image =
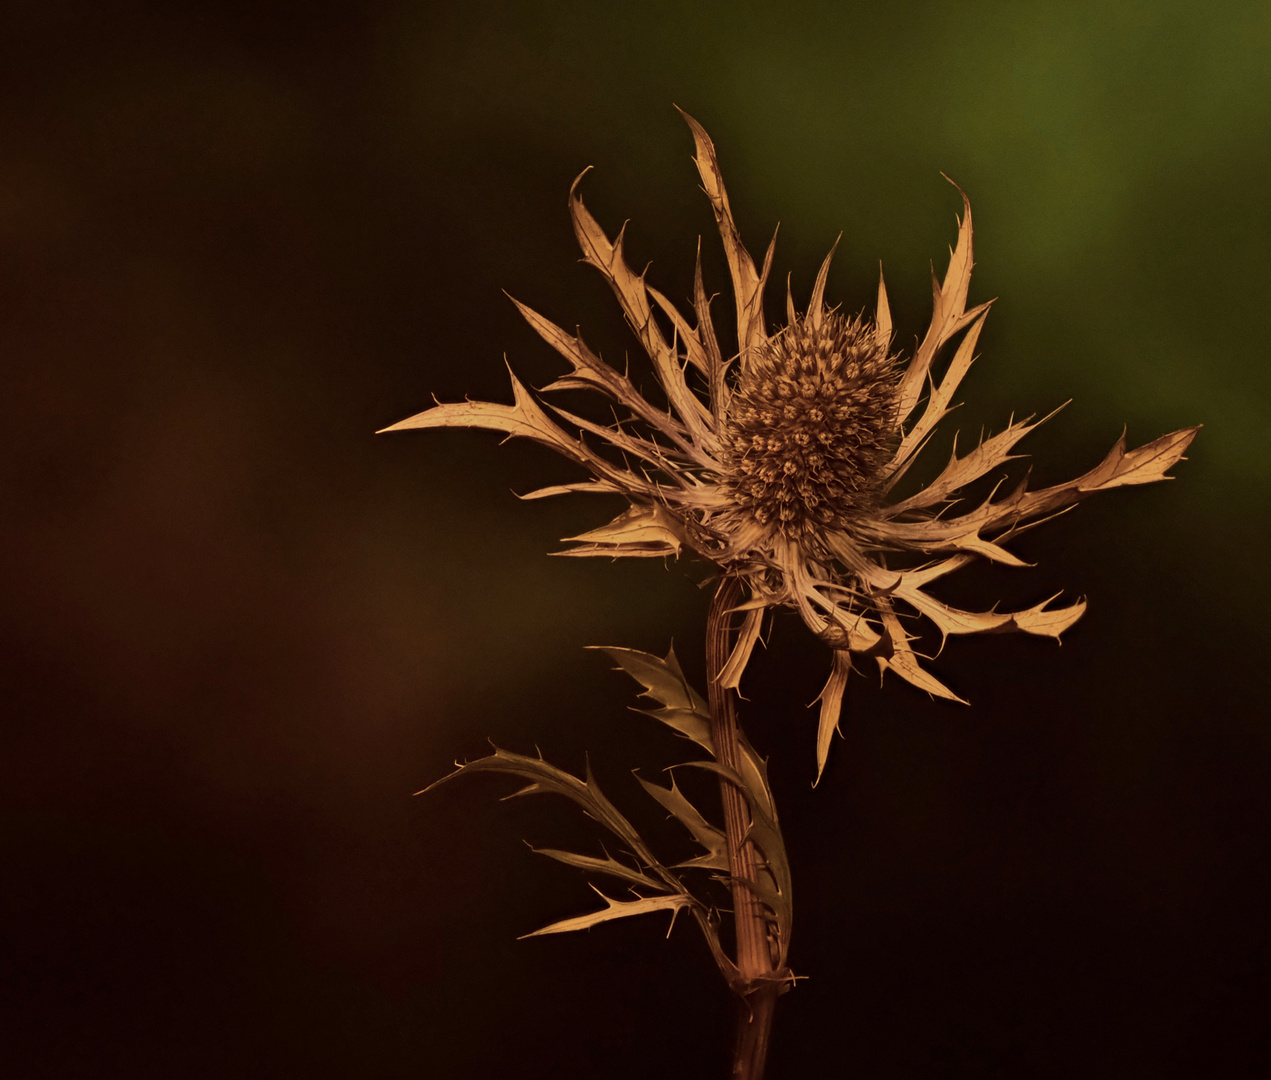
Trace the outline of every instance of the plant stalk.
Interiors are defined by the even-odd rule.
[[[749,883],[757,880],[757,854],[754,845],[745,839],[750,825],[750,811],[743,793],[731,780],[720,779],[734,916],[739,1000],[731,1077],[735,1080],[762,1080],[779,984],[770,977],[774,967],[764,910]],[[736,692],[720,685],[719,677],[733,646],[731,610],[741,597],[741,582],[732,575],[723,577],[712,601],[707,624],[707,678],[713,746],[718,763],[738,773],[740,756]]]

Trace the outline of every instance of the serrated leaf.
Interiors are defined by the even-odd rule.
[[[513,405],[469,401],[458,403],[440,404],[381,430],[377,434],[399,431],[445,427],[474,427],[503,432],[509,437],[527,438],[547,446],[563,456],[587,468],[596,478],[610,482],[626,493],[641,492],[654,501],[656,488],[643,476],[613,464],[596,454],[551,421],[542,408],[509,368],[514,397]]]
[[[584,387],[596,389],[622,404],[672,437],[678,436],[681,443],[687,433],[673,420],[653,408],[634,386],[628,378],[590,350],[579,334],[570,335],[559,326],[516,299],[509,296],[520,313],[545,342],[571,363],[574,369],[572,375],[549,386],[547,390]]]
[[[1168,434],[1132,451],[1126,451],[1126,434],[1124,430],[1118,441],[1100,465],[1077,481],[1078,488],[1083,494],[1118,486],[1143,484],[1168,479],[1166,471],[1180,460],[1200,429],[1200,425]]]
[[[988,304],[979,305],[968,312],[965,308],[972,268],[973,232],[969,200],[964,192],[954,184],[962,198],[964,214],[959,224],[959,235],[942,285],[933,277],[933,315],[928,331],[904,374],[898,391],[901,417],[907,417],[916,405],[936,355],[946,342],[988,309]],[[940,392],[946,404],[965,370],[953,377],[948,374],[941,381]],[[934,423],[934,415],[943,412],[944,405],[930,399],[922,420],[929,429]],[[965,366],[970,366],[969,352],[965,359]]]
[[[1051,609],[1046,608],[1056,597],[1052,597],[1032,608],[1011,614],[1012,626],[1002,627],[1001,630],[1015,629],[1038,636],[1050,636],[1056,639],[1084,615],[1087,605],[1084,600],[1079,600],[1068,606]]]
[[[678,556],[683,544],[682,527],[676,518],[659,505],[636,504],[631,506],[607,525],[579,535],[564,538],[564,542],[575,543],[580,546],[558,553],[567,556],[611,555],[644,556]]]
[[[426,788],[426,792],[461,775],[482,772],[501,773],[529,781],[527,786],[514,793],[513,797],[539,793],[553,793],[563,795],[581,807],[585,813],[616,835],[638,859],[650,868],[661,869],[660,864],[631,824],[601,792],[587,765],[585,780],[581,779],[539,758],[533,758],[496,748],[494,754],[459,766],[455,771]]]
[[[790,897],[791,879],[786,851],[778,823],[775,802],[767,776],[766,765],[743,735],[738,735],[739,765],[736,772],[714,761],[686,762],[684,767],[697,767],[716,772],[739,786],[751,808],[752,823],[750,837],[761,854],[764,880],[751,884],[760,900],[772,910],[783,961],[788,944],[792,914]],[[643,694],[665,705],[661,710],[641,710],[692,738],[715,757],[710,734],[710,708],[686,681],[672,649],[664,659],[635,650],[615,648],[602,649],[645,688]],[[647,782],[640,781],[660,803],[666,804]],[[706,836],[698,841],[710,850]],[[690,814],[701,817],[694,808]]]
[[[713,748],[709,717],[690,709],[663,708],[638,711],[657,720],[668,727],[691,740],[709,753],[713,753]]]
[[[642,711],[692,739],[714,756],[714,749],[710,734],[710,714],[708,704],[687,682],[672,649],[664,659],[636,650],[608,647],[595,647],[611,656],[622,668],[645,687],[642,696],[650,697],[666,706],[662,709]],[[746,787],[753,797],[764,802],[767,812],[775,816],[775,804],[768,784],[766,765],[742,734],[738,740],[741,753],[740,772]]]
[[[985,304],[974,310],[980,312],[963,339],[939,384],[933,386],[922,416],[905,434],[893,460],[887,471],[891,473],[902,470],[923,444],[937,424],[947,414],[954,392],[974,361],[974,350],[987,313]],[[906,379],[919,363],[921,350],[906,373]],[[944,337],[938,342],[943,345]],[[936,326],[933,320],[932,332]]]
[[[747,799],[751,815],[751,824],[747,837],[759,853],[759,880],[748,883],[757,897],[769,910],[776,929],[775,935],[779,945],[779,967],[784,966],[792,924],[792,880],[784,840],[777,821],[770,788],[765,783],[758,791],[745,782],[744,776],[716,761],[685,762],[685,767],[699,768],[715,773],[737,786]]]
[[[665,788],[637,776],[643,788],[683,825],[707,854],[694,859],[676,864],[677,868],[699,868],[719,870],[725,872],[729,869],[726,851],[726,837],[722,830],[710,824],[704,817],[682,793],[672,777],[671,788]]]
[[[941,697],[964,704],[968,704],[922,667],[917,656],[909,646],[909,639],[890,604],[880,600],[879,607],[886,638],[891,646],[891,655],[881,654],[875,657],[882,671],[890,669],[910,683],[934,696]]]
[[[673,408],[697,443],[709,436],[710,415],[688,386],[675,349],[669,344],[653,317],[648,291],[642,276],[635,274],[627,264],[623,252],[623,229],[611,242],[594,218],[586,209],[577,191],[584,172],[575,180],[570,192],[570,210],[579,244],[586,262],[600,271],[612,288],[631,328],[637,336],[654,366],[655,372]]]
[[[606,909],[588,914],[562,920],[522,936],[523,938],[588,929],[601,923],[638,915],[667,910],[677,912],[696,903],[691,897],[680,894],[638,899],[629,901],[617,901],[607,896],[593,885],[593,889],[608,905]]]
[[[601,793],[588,765],[584,780],[539,759],[495,748],[495,754],[458,766],[455,771],[423,790],[428,791],[458,776],[469,773],[487,772],[510,775],[528,783],[511,797],[540,793],[563,794],[620,839],[645,870],[629,867],[606,855],[602,858],[556,849],[533,849],[554,859],[584,870],[621,879],[641,888],[662,890],[663,896],[632,901],[614,901],[606,897],[607,910],[556,923],[534,933],[543,934],[586,928],[597,923],[651,911],[689,909],[725,979],[734,987],[741,985],[739,972],[722,947],[711,911],[695,897],[676,874],[657,860],[634,828]]]
[[[531,850],[565,864],[588,871],[619,878],[637,886],[654,889],[665,889],[665,884],[650,878],[638,870],[627,866],[610,857],[601,858],[552,848],[537,848],[531,846]]]
[[[757,272],[753,260],[742,241],[732,214],[713,142],[699,123],[682,110],[678,110],[690,127],[696,147],[695,163],[715,215],[734,287],[739,347],[743,356],[766,340],[763,324],[763,290],[770,270],[773,246],[769,247],[762,272]]]
[[[706,294],[701,271],[701,242],[699,236],[695,262],[693,303],[698,322],[698,330],[706,356],[707,365],[706,370],[712,416],[719,417],[726,415],[732,392],[726,381],[726,369],[714,331],[709,299]]]
[[[919,521],[882,521],[864,524],[863,532],[881,544],[921,551],[943,552],[952,548],[973,552],[991,560],[1019,566],[1027,565],[999,545],[1008,535],[1017,534],[1043,518],[1064,510],[1096,492],[1120,486],[1144,484],[1167,479],[1166,471],[1183,458],[1183,454],[1200,429],[1195,427],[1168,434],[1132,451],[1127,451],[1124,433],[1097,467],[1072,480],[1035,491],[1027,491],[1027,476],[1011,492],[999,498],[996,489],[978,506],[969,513]],[[1003,529],[1007,531],[989,540],[982,534]]]
[[[647,696],[670,708],[687,709],[710,716],[706,703],[687,682],[672,647],[665,659],[633,649],[597,646],[593,648],[606,653],[625,671],[645,687],[642,696]]]
[[[672,648],[665,659],[637,650],[614,647],[592,647],[607,654],[625,671],[645,688],[640,696],[649,697],[662,704],[664,708],[639,710],[695,742],[709,753],[713,754],[709,709],[706,703],[687,682]]]
[[[1039,421],[1031,422],[1031,418],[1009,424],[1005,430],[980,442],[972,451],[960,458],[957,455],[957,440],[955,435],[954,448],[948,463],[936,479],[910,498],[884,507],[885,516],[892,517],[937,504],[998,466],[1019,456],[1011,453],[1014,446],[1033,430],[1049,420],[1060,410],[1056,409]]]

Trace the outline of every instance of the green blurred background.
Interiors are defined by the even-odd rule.
[[[943,594],[950,601],[1033,603],[1062,589],[1092,602],[1062,647],[1004,637],[949,642],[935,668],[972,706],[938,704],[895,680],[856,679],[825,781],[812,791],[812,711],[828,658],[793,619],[781,618],[747,680],[747,723],[771,766],[796,874],[793,968],[809,979],[780,1004],[771,1077],[1253,1077],[1270,1073],[1271,740],[1264,712],[1269,492],[1267,314],[1271,294],[1271,9],[1264,3],[535,4],[18,2],[0,11],[0,341],[3,387],[0,799],[0,959],[9,1075],[28,1077],[722,1077],[730,1017],[722,986],[690,927],[634,921],[567,938],[514,939],[595,901],[577,873],[531,855],[522,844],[598,843],[567,805],[496,802],[509,785],[473,782],[411,800],[410,794],[493,741],[580,770],[585,750],[616,799],[638,801],[629,766],[651,775],[679,751],[628,711],[632,688],[584,645],[620,644],[662,653],[671,640],[698,680],[705,598],[687,567],[547,559],[559,539],[608,519],[604,501],[518,502],[511,493],[578,476],[546,452],[481,433],[371,434],[438,399],[509,400],[503,352],[526,382],[543,386],[562,366],[501,296],[505,288],[616,359],[638,351],[599,275],[579,265],[564,196],[584,166],[587,204],[611,232],[629,217],[628,256],[673,300],[687,299],[698,235],[710,290],[727,284],[678,103],[712,132],[744,238],[758,252],[781,221],[774,276],[805,302],[820,258],[843,231],[828,293],[853,311],[870,303],[882,259],[902,345],[926,329],[931,259],[942,272],[960,204],[941,170],[970,193],[977,227],[972,302],[998,296],[956,423],[967,435],[1074,400],[1027,443],[1041,484],[1090,468],[1128,422],[1132,444],[1199,421],[1206,425],[1174,483],[1108,494],[1019,540],[1036,570],[972,572]]]

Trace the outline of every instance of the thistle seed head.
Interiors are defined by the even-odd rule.
[[[878,342],[872,322],[823,312],[817,326],[809,315],[798,319],[764,344],[738,382],[723,428],[723,481],[738,505],[747,509],[761,526],[771,524],[793,539],[812,529],[842,529],[877,501],[879,471],[892,458],[898,428],[897,373],[894,360]]]

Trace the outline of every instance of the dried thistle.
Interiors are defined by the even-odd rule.
[[[790,606],[833,652],[833,667],[820,698],[816,775],[822,773],[854,655],[867,656],[933,695],[957,698],[921,664],[900,616],[926,617],[943,635],[1015,630],[1058,638],[1084,611],[1084,601],[1051,609],[1050,601],[1013,613],[961,611],[928,594],[931,583],[977,558],[1023,566],[1003,545],[1013,535],[1101,489],[1165,479],[1199,429],[1185,429],[1128,452],[1124,435],[1095,469],[1067,483],[1029,492],[1026,480],[999,498],[997,488],[970,510],[958,508],[959,492],[1013,457],[1014,446],[1041,421],[1021,420],[950,460],[931,483],[904,499],[892,492],[944,416],[971,362],[989,304],[966,308],[972,258],[971,213],[965,196],[958,238],[943,282],[935,281],[931,327],[906,365],[892,349],[891,317],[881,277],[874,317],[849,318],[824,303],[832,249],[821,267],[806,311],[800,315],[787,288],[786,325],[770,334],[763,323],[762,292],[771,270],[775,236],[759,270],[738,237],[712,143],[698,124],[686,115],[696,143],[696,164],[716,216],[732,280],[739,347],[726,358],[716,335],[698,257],[692,306],[695,325],[624,261],[621,231],[611,242],[571,188],[569,206],[583,255],[610,283],[667,399],[655,404],[575,336],[515,300],[530,325],[571,363],[572,371],[543,390],[595,390],[626,412],[606,427],[551,405],[570,433],[512,376],[514,404],[442,403],[385,430],[457,426],[483,427],[545,443],[589,471],[590,479],[540,489],[529,498],[572,492],[620,494],[629,506],[610,523],[577,537],[566,554],[649,557],[693,552],[719,572],[706,629],[707,701],[689,688],[676,662],[629,650],[606,650],[661,707],[648,713],[698,745],[710,758],[689,763],[719,775],[724,827],[713,826],[676,786],[642,785],[686,829],[703,854],[673,866],[663,863],[587,774],[580,779],[541,760],[498,750],[451,773],[498,772],[528,781],[518,794],[553,792],[570,798],[622,845],[628,860],[542,848],[544,855],[627,885],[633,899],[618,900],[599,890],[606,907],[538,930],[559,933],[653,911],[690,911],[739,1003],[732,1076],[738,1080],[762,1080],[776,997],[794,981],[787,963],[792,914],[790,871],[764,763],[746,741],[737,721],[736,690],[769,608]],[[721,942],[717,907],[684,879],[688,870],[705,871],[731,889],[735,961]],[[962,339],[938,378],[932,366],[943,346],[960,333]]]
[[[1003,545],[1008,538],[1099,490],[1163,480],[1200,429],[1186,428],[1127,451],[1124,434],[1097,467],[1069,482],[1029,492],[1026,481],[967,510],[956,506],[960,490],[1013,458],[1014,446],[1043,420],[1016,420],[960,457],[956,450],[934,481],[908,498],[892,500],[893,489],[949,410],[956,389],[970,367],[989,303],[966,309],[972,259],[972,219],[966,194],[958,236],[943,283],[933,279],[934,309],[930,327],[906,365],[892,350],[892,323],[881,275],[874,317],[848,318],[825,305],[824,292],[833,248],[819,270],[806,312],[799,314],[787,288],[786,324],[770,334],[764,324],[762,294],[772,266],[775,234],[759,270],[738,235],[711,139],[686,113],[696,145],[695,162],[716,217],[732,279],[739,348],[727,359],[716,336],[698,254],[692,312],[695,325],[624,260],[622,230],[612,242],[583,205],[575,179],[568,202],[584,260],[604,275],[652,364],[668,408],[645,399],[628,376],[603,360],[581,340],[514,299],[524,318],[573,368],[542,392],[583,388],[600,393],[627,412],[607,427],[549,405],[577,434],[566,432],[512,374],[513,405],[473,402],[438,405],[388,428],[482,427],[541,442],[588,470],[592,479],[544,488],[526,497],[582,492],[623,495],[629,507],[607,525],[568,540],[577,545],[562,554],[649,557],[692,552],[744,587],[748,595],[733,604],[745,617],[717,681],[721,689],[736,689],[769,608],[790,606],[833,652],[832,672],[821,694],[816,757],[819,778],[838,719],[853,654],[869,658],[933,695],[960,700],[922,665],[901,622],[902,613],[926,617],[944,636],[1010,630],[1057,638],[1084,613],[1085,601],[1050,608],[1051,600],[1016,613],[959,611],[928,593],[932,583],[978,558],[1016,566],[1025,565]],[[943,345],[966,331],[940,377],[932,367]],[[584,433],[607,443],[604,454],[586,443]]]

